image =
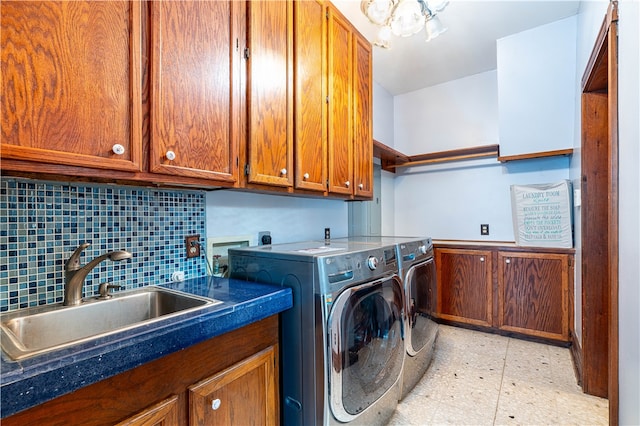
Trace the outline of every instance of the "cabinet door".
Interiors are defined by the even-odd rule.
[[[194,425],[273,425],[279,423],[278,406],[278,395],[276,362],[277,346],[272,346],[215,375],[189,387],[189,424]]]
[[[53,1],[2,1],[1,10],[2,143],[0,151],[3,158],[115,170],[140,171],[142,130],[141,69],[141,2]]]
[[[326,86],[326,21],[323,1],[297,1],[294,6],[295,28],[295,158],[296,165],[295,176],[295,188],[322,191],[327,190],[327,157]]]
[[[437,277],[437,314],[440,318],[477,325],[491,326],[492,322],[493,300],[491,251],[452,249],[435,249]]]
[[[498,302],[499,310],[498,314],[499,328],[506,330],[515,331],[536,336],[564,340],[568,340],[568,315],[569,259],[567,255],[559,254],[542,254],[498,252]]]
[[[240,113],[239,106],[239,71],[240,56],[237,40],[238,13],[239,3],[234,1],[198,1],[192,2],[165,1],[151,3],[151,127],[150,168],[152,172],[215,180],[229,183],[238,181],[237,153],[239,136],[238,129]]]
[[[354,194],[359,197],[371,198],[373,194],[373,158],[372,103],[372,56],[370,43],[358,33],[354,33],[354,103],[353,107],[354,145]]]
[[[178,396],[173,396],[140,412],[136,415],[117,424],[116,426],[172,426],[178,424]]]
[[[247,96],[248,108],[248,182],[254,183],[289,187],[293,185],[293,40],[293,1],[248,1],[248,92]]]
[[[349,195],[353,193],[352,185],[353,177],[353,116],[352,112],[353,78],[353,37],[350,23],[337,11],[333,5],[328,5],[328,12],[328,108],[328,152],[329,188],[330,192]]]

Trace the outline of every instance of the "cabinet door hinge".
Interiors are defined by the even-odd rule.
[[[245,166],[245,175],[247,175],[247,177],[250,173],[250,166],[251,165],[247,164]]]
[[[236,38],[236,51],[239,51],[239,40],[240,39]]]
[[[329,95],[328,97],[327,95],[325,100],[328,105],[329,102]]]
[[[325,13],[326,20],[327,19],[329,19],[329,10],[327,9]]]
[[[250,57],[250,49],[247,47],[245,47],[244,51],[244,55],[245,59],[249,59]]]

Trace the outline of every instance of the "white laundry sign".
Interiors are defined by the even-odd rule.
[[[561,181],[556,183],[524,185],[511,185],[511,196],[515,239],[517,245],[530,246],[573,248],[573,220],[571,198],[571,183],[567,181]]]

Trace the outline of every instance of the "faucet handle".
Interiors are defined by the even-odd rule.
[[[99,286],[99,294],[98,299],[104,300],[105,299],[110,299],[112,296],[110,292],[111,289],[121,289],[124,287],[123,286],[110,283],[111,282],[104,282],[106,283],[101,283]]]
[[[81,268],[80,262],[80,258],[82,251],[91,245],[90,243],[82,243],[74,252],[65,263],[65,271],[75,271]]]

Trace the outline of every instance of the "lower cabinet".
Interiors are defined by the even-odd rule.
[[[498,321],[497,325],[500,329],[522,333],[541,337],[569,341],[569,305],[568,301],[569,285],[569,272],[570,268],[568,255],[564,254],[503,252],[498,252]]]
[[[167,426],[179,424],[178,417],[178,396],[173,396],[150,407],[145,409],[139,413],[117,424],[116,426]]]
[[[276,348],[272,346],[259,353],[227,369],[220,373],[189,387],[189,425],[274,425],[278,423],[277,413],[276,382],[274,374],[276,359]]]
[[[279,424],[278,319],[276,315],[161,358],[1,420],[3,426],[24,425],[154,425],[172,426],[177,425],[270,425]]]
[[[482,250],[472,250],[440,249],[435,251],[436,267],[438,280],[437,293],[437,313],[440,318],[477,325],[486,326],[492,326],[493,296],[491,251]]]
[[[468,324],[491,330],[565,342],[570,340],[569,332],[573,311],[573,250],[503,246],[490,246],[455,244],[435,245],[435,256],[437,276],[437,303],[435,316],[443,320],[461,324]]]

